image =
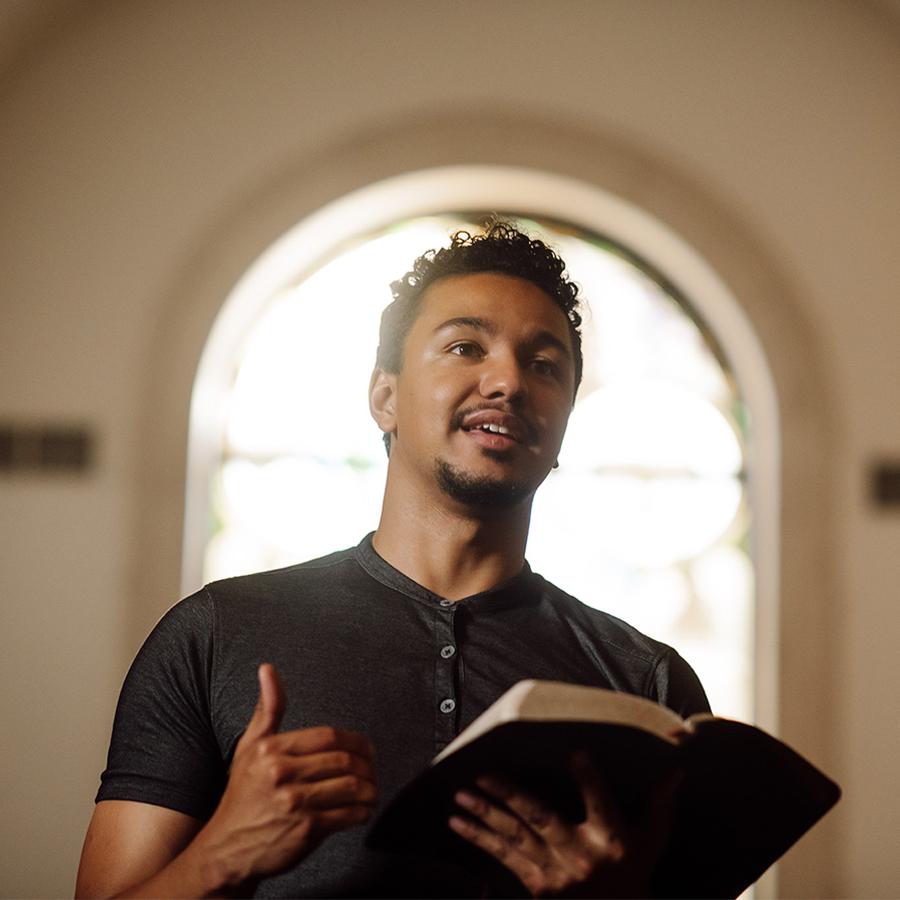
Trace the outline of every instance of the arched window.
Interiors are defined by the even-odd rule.
[[[186,563],[190,583],[286,565],[353,544],[377,524],[386,466],[380,434],[368,415],[366,389],[375,354],[380,312],[390,299],[389,286],[423,250],[446,244],[450,231],[472,226],[484,211],[498,211],[559,249],[588,304],[584,326],[585,376],[556,469],[537,493],[527,554],[533,568],[585,602],[626,619],[653,636],[672,644],[697,668],[717,713],[752,719],[761,684],[753,649],[769,559],[757,536],[777,522],[775,498],[753,494],[754,475],[777,459],[777,433],[760,441],[759,417],[775,412],[766,369],[737,305],[711,271],[658,222],[595,189],[541,173],[469,167],[418,173],[368,188],[311,217],[261,258],[229,297],[204,354],[193,401]]]

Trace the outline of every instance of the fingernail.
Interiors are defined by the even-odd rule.
[[[472,811],[477,808],[479,801],[474,795],[464,790],[458,790],[454,796],[455,801],[461,806]]]

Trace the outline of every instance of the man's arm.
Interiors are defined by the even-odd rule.
[[[114,897],[127,889],[141,885],[153,876],[161,873],[188,845],[203,825],[202,821],[170,809],[139,802],[110,800],[101,802],[97,805],[86,835],[75,891],[75,897]],[[203,896],[211,892],[200,885],[185,882],[181,886],[181,896]],[[156,896],[179,896],[174,884],[167,889],[165,882],[159,882]]]
[[[207,823],[174,811],[142,803],[109,800],[98,804],[86,837],[76,889],[76,896],[135,896],[200,897],[250,893],[258,879],[281,872],[298,863],[329,834],[366,821],[377,797],[371,747],[363,736],[330,728],[309,728],[277,734],[286,701],[274,667],[265,664],[259,670],[260,698],[252,717],[236,747],[228,785],[215,812]]]

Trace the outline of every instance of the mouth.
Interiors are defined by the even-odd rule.
[[[493,450],[508,450],[518,446],[519,442],[514,439],[507,433],[492,430],[487,425],[482,427],[464,428],[463,431],[482,447]]]
[[[482,446],[494,450],[502,450],[529,443],[532,438],[532,429],[517,416],[494,409],[482,409],[462,415],[459,426],[461,430]]]

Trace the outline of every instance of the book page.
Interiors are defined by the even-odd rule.
[[[433,765],[493,728],[505,722],[518,720],[541,721],[593,721],[629,725],[650,732],[671,743],[677,743],[674,733],[685,729],[685,722],[680,716],[660,704],[642,697],[604,689],[558,682],[527,680],[519,682],[511,688],[473,722],[432,761]]]

